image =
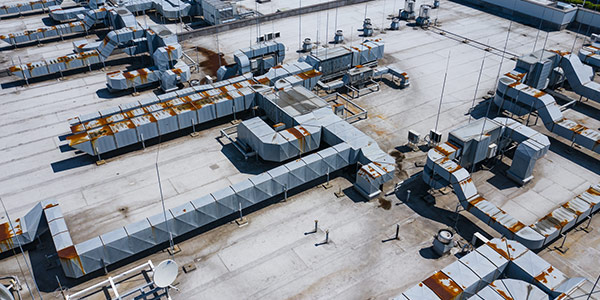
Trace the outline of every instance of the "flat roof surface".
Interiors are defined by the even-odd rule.
[[[439,195],[435,206],[428,205],[420,198],[427,190],[419,176],[405,184],[411,191],[411,199],[405,203],[407,191],[366,202],[351,187],[352,183],[340,176],[332,180],[333,189],[314,187],[248,215],[249,225],[242,227],[228,223],[180,243],[182,251],[174,256],[179,265],[195,263],[197,270],[177,277],[180,291],[171,293],[175,299],[215,298],[388,298],[396,295],[456,260],[455,256],[435,257],[430,247],[435,233],[440,229],[453,226],[457,199],[454,194]],[[219,130],[231,125],[226,121],[201,128],[199,137],[184,135],[105,159],[106,165],[95,166],[94,158],[68,150],[64,136],[69,130],[68,118],[142,99],[152,92],[147,90],[136,96],[128,94],[116,96],[106,91],[106,72],[125,69],[129,65],[116,65],[107,68],[34,83],[29,86],[4,85],[0,93],[0,169],[0,194],[12,219],[21,217],[40,200],[53,197],[59,201],[75,244],[160,212],[161,208],[156,172],[158,162],[167,209],[172,208],[272,168],[274,164],[246,160],[227,142],[218,142]],[[393,65],[409,74],[411,86],[402,90],[384,81],[380,91],[354,100],[369,111],[369,118],[353,124],[376,140],[383,150],[404,152],[405,159],[398,162],[398,177],[405,179],[421,171],[414,163],[425,161],[426,151],[411,152],[405,146],[409,129],[425,134],[435,127],[446,63],[449,55],[449,68],[438,127],[445,142],[448,132],[467,121],[469,108],[475,103],[474,115],[483,116],[489,103],[481,98],[495,88],[499,69],[503,74],[515,68],[514,61],[436,32],[405,26],[402,21],[402,30],[374,34],[385,42],[385,56],[380,65]],[[600,180],[600,155],[579,148],[569,151],[570,142],[550,133],[538,122],[533,128],[551,137],[552,145],[548,154],[536,163],[533,182],[521,189],[503,174],[503,165],[474,173],[475,182],[482,195],[524,223],[530,223]],[[318,40],[324,45],[327,35],[332,40],[336,28],[344,30],[347,45],[355,45],[364,39],[358,35],[366,11],[364,4],[339,8],[335,28],[335,10],[302,15],[302,34],[298,33],[298,16],[260,24],[260,32],[282,31],[280,41],[287,46],[286,62],[296,61],[300,55],[294,52],[306,36]],[[442,1],[441,8],[430,13],[441,22],[441,28],[500,49],[504,47],[510,21],[455,2]],[[558,241],[541,251],[540,255],[569,276],[597,277],[598,269],[591,261],[600,261],[600,218],[593,218],[591,232],[571,231],[565,244],[571,249],[564,255],[551,249]],[[256,38],[256,26],[219,33],[219,48],[213,35],[182,41],[187,51],[198,45],[213,51],[221,50],[229,62],[234,51],[250,45]],[[542,47],[547,34],[534,28],[513,22],[506,50],[521,55]],[[53,57],[70,53],[72,40],[0,52],[1,60],[17,54],[23,58]],[[594,128],[600,127],[597,115],[600,105],[589,101],[567,109],[564,115]],[[386,17],[401,8],[392,1],[378,0],[368,3],[367,13],[376,28],[391,23]],[[467,212],[461,212],[459,223],[460,235],[467,236],[478,230],[498,237],[496,232]],[[575,34],[568,31],[548,32],[547,49],[571,50]],[[23,278],[16,261],[24,266],[23,257],[18,255],[0,260],[0,275],[15,274]],[[112,271],[113,275],[151,259],[156,263],[170,256],[165,252],[159,252]],[[0,23],[23,22],[39,27],[45,14],[0,21]],[[485,61],[479,89],[474,101],[475,88],[484,55]],[[96,278],[69,290],[77,291],[104,279]],[[381,242],[394,236],[396,224],[400,224],[400,240]],[[314,246],[324,240],[324,230],[330,230],[330,244]],[[316,219],[320,221],[317,233],[304,235],[312,230]],[[337,198],[332,194],[341,188],[347,197]],[[122,286],[123,290],[137,286],[139,281]],[[267,12],[271,4],[258,5]],[[58,295],[53,291],[45,291],[44,295]],[[15,78],[0,78],[5,83]]]

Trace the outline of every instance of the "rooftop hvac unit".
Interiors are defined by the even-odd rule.
[[[442,134],[438,132],[434,131],[436,130],[431,130],[429,134],[429,137],[430,143],[439,144],[441,141]]]
[[[418,144],[420,141],[420,134],[412,130],[409,130],[408,133],[408,141],[413,144]]]

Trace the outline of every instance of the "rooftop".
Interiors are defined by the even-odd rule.
[[[409,73],[411,86],[402,90],[384,80],[379,92],[362,96],[354,101],[367,110],[369,118],[353,124],[377,141],[382,149],[397,157],[397,176],[407,184],[400,192],[365,202],[342,173],[331,177],[333,188],[311,187],[290,193],[288,199],[256,210],[248,215],[249,224],[241,228],[232,222],[205,231],[179,243],[182,251],[173,257],[179,266],[194,262],[198,270],[179,274],[175,299],[250,298],[390,298],[458,259],[452,255],[437,259],[429,246],[439,229],[454,225],[457,197],[451,193],[438,195],[434,207],[420,199],[428,189],[417,174],[423,169],[414,163],[425,161],[426,151],[412,151],[406,146],[408,129],[425,134],[435,127],[446,62],[449,66],[437,130],[445,135],[469,120],[469,109],[475,104],[473,117],[485,116],[490,101],[481,98],[495,88],[499,72],[505,73],[515,68],[515,62],[494,52],[486,52],[478,45],[429,30],[403,25],[400,31],[374,32],[385,44],[385,58],[379,65],[392,65]],[[228,119],[197,128],[198,137],[182,134],[170,135],[160,142],[131,147],[115,156],[103,157],[107,163],[101,166],[94,165],[95,158],[68,150],[64,136],[70,132],[68,118],[143,99],[154,91],[146,90],[137,95],[126,94],[114,95],[106,90],[106,73],[144,65],[141,57],[135,57],[106,68],[33,83],[28,86],[14,84],[9,77],[1,78],[0,103],[0,195],[11,218],[22,217],[37,201],[53,197],[60,203],[74,242],[80,242],[162,211],[156,173],[159,167],[166,207],[174,207],[270,169],[274,164],[252,159],[245,160],[227,140],[218,138],[222,129],[231,125]],[[600,180],[599,155],[585,149],[571,149],[569,141],[550,133],[532,117],[529,125],[551,138],[550,152],[536,163],[533,182],[520,188],[505,176],[507,158],[492,167],[472,173],[478,190],[490,201],[524,223],[530,224]],[[529,53],[545,44],[547,49],[571,50],[575,34],[568,30],[545,32],[451,1],[442,1],[440,8],[431,12],[444,30],[519,55]],[[332,40],[336,29],[343,29],[347,46],[356,45],[364,39],[357,34],[365,15],[365,3],[302,16],[302,34],[298,32],[298,16],[260,24],[260,33],[281,31],[280,41],[286,45],[286,62],[295,62],[301,54],[295,53],[305,36],[326,45],[326,38]],[[560,240],[540,251],[540,256],[570,276],[598,277],[598,267],[590,262],[600,261],[600,219],[594,217],[590,234],[580,230],[569,233],[566,244],[570,249],[565,255],[552,249]],[[200,46],[214,52],[222,51],[229,62],[235,50],[251,45],[256,39],[257,27],[253,26],[186,40],[181,43],[190,57],[204,56],[193,50]],[[0,67],[7,67],[12,59],[22,59],[22,63],[69,54],[76,38],[0,52]],[[599,103],[588,101],[573,105],[564,112],[565,116],[591,128],[600,128]],[[396,1],[377,0],[368,3],[366,13],[376,27],[389,26],[388,15],[397,13]],[[498,233],[467,212],[461,212],[458,225],[462,244],[478,231],[497,237]],[[43,297],[57,295],[54,278],[38,279],[45,273],[59,273],[60,268],[48,269],[42,257],[31,257]],[[45,14],[0,20],[6,31],[39,28]],[[32,277],[18,269],[25,266],[21,254],[0,260],[0,275],[16,274],[33,285]],[[109,272],[115,274],[151,259],[155,264],[169,257],[168,252],[157,252]],[[262,13],[294,7],[289,0],[257,5]],[[104,278],[95,278],[69,289],[76,292]],[[382,242],[395,234],[395,224],[400,224],[400,240]],[[474,100],[474,93],[483,59],[481,80]],[[326,229],[330,235],[330,243],[318,246],[324,239]],[[314,220],[319,220],[317,233],[305,234],[313,229]],[[340,189],[347,195],[340,199],[333,194]],[[254,1],[240,1],[242,5],[253,8]],[[581,36],[574,45],[577,50],[582,42]],[[512,30],[505,45],[509,25]],[[132,281],[130,288],[140,284]]]

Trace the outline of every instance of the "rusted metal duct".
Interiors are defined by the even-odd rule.
[[[580,277],[570,278],[517,241],[495,238],[488,242],[451,264],[398,295],[393,299],[406,300],[437,299],[513,299],[517,300],[534,299],[566,299],[581,287],[588,279]]]

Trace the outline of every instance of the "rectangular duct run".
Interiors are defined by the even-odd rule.
[[[495,238],[488,242],[463,257],[398,295],[394,299],[471,299],[508,299],[512,290],[514,296],[529,295],[536,299],[548,298],[561,299],[569,294],[573,288],[588,280],[584,278],[570,278],[518,242],[511,240]]]
[[[217,220],[237,213],[240,207],[244,209],[323,176],[330,172],[339,170],[353,163],[350,158],[351,150],[347,144],[342,143],[306,156],[301,159],[290,162],[281,166],[179,206],[168,210],[166,219],[173,237],[177,237]],[[65,272],[68,277],[77,278],[150,248],[169,241],[169,236],[163,213],[157,214],[78,244],[73,245],[58,207],[46,213],[51,221],[51,232],[58,232],[54,240]]]

